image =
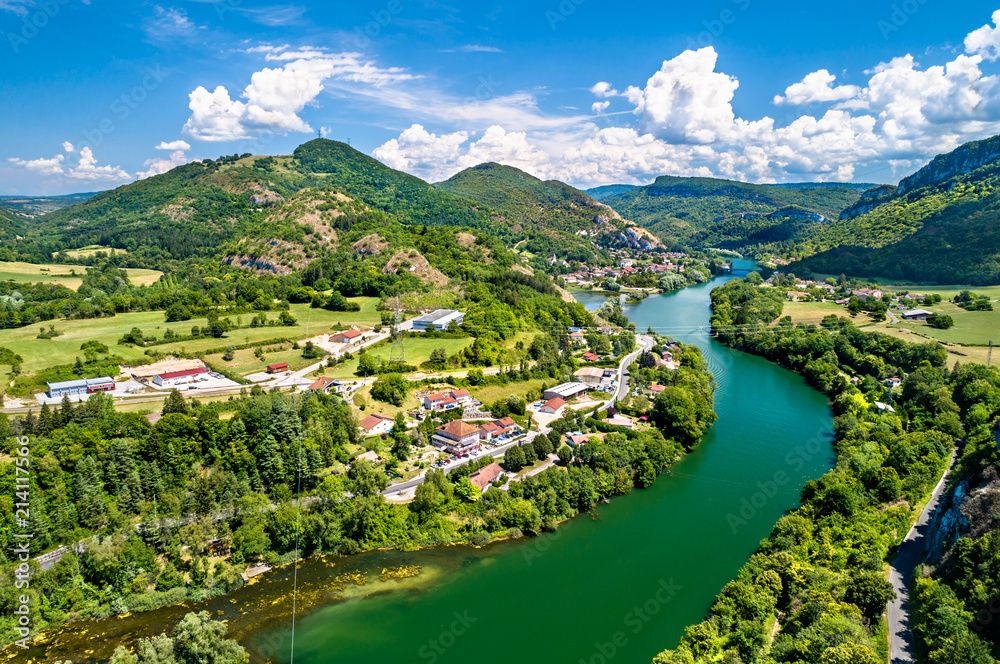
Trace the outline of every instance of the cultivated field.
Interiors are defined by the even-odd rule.
[[[0,262],[0,281],[14,281],[20,283],[46,283],[62,285],[76,291],[82,283],[82,276],[86,270],[86,266],[76,266],[60,264],[35,264],[19,262]],[[154,270],[127,268],[126,270],[132,283],[136,285],[151,285],[159,279],[162,273]]]
[[[790,316],[794,324],[800,322],[819,325],[824,317],[830,315],[849,317],[850,315],[846,307],[830,302],[797,302],[785,301],[782,316]],[[856,321],[858,325],[865,324],[862,319],[867,317],[859,315]]]
[[[953,305],[942,303],[942,305],[922,307],[928,310],[950,315],[954,321],[954,326],[949,329],[937,329],[932,327],[925,322],[914,321],[910,322],[901,322],[898,326],[928,336],[946,343],[968,345],[988,345],[991,339],[996,344],[1000,344],[1000,310],[989,311],[969,312]]]
[[[86,341],[95,340],[105,343],[112,352],[130,361],[137,361],[145,357],[145,348],[118,345],[118,339],[135,326],[160,339],[169,328],[178,334],[189,335],[193,325],[203,327],[208,322],[203,318],[165,324],[163,311],[120,314],[114,317],[79,320],[61,319],[47,322],[64,334],[52,339],[36,339],[41,324],[0,331],[0,345],[9,348],[24,358],[22,371],[33,372],[55,365],[72,363],[77,356],[84,357],[79,345]],[[329,330],[337,323],[370,325],[378,322],[376,298],[353,298],[363,307],[361,312],[334,312],[312,308],[307,304],[292,304],[290,310],[299,323],[294,327],[270,326],[234,330],[221,338],[204,338],[149,347],[166,355],[181,350],[191,353],[225,346],[229,344],[237,345],[284,337],[301,340]],[[279,312],[268,312],[268,319],[276,319]],[[236,324],[241,317],[233,314],[230,319]],[[248,320],[252,316],[244,315],[243,320]]]
[[[113,252],[116,255],[128,255],[127,250],[115,248],[115,249],[98,245],[93,245],[73,250],[68,250],[62,253],[71,258],[86,258],[95,255],[101,251],[109,255]]]

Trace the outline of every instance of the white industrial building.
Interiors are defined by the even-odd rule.
[[[65,395],[73,396],[91,394],[98,392],[114,391],[115,387],[114,379],[108,377],[101,377],[92,379],[80,379],[76,380],[47,383],[48,389],[48,396],[51,398],[61,398]]]
[[[453,326],[460,326],[464,321],[464,313],[454,310],[440,309],[419,317],[413,320],[413,331],[418,332],[426,332],[432,324],[437,331],[448,329]]]
[[[581,382],[568,382],[548,389],[544,391],[543,396],[545,400],[550,400],[558,398],[568,402],[585,393],[589,390],[589,386]]]

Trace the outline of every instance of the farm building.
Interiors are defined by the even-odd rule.
[[[425,332],[429,330],[433,324],[433,329],[438,331],[447,329],[453,326],[460,326],[464,321],[464,313],[453,310],[440,309],[414,319],[413,324],[413,332]]]
[[[921,309],[915,309],[902,312],[902,317],[907,320],[927,320],[929,317],[934,315],[933,312]]]
[[[587,392],[590,387],[583,382],[567,382],[551,388],[544,391],[543,395],[544,399],[549,400],[556,398],[560,398],[566,401],[569,401]]]
[[[152,378],[155,385],[167,387],[191,382],[195,378],[207,374],[207,370],[204,366],[198,368],[169,372],[157,375]]]
[[[114,391],[116,385],[111,377],[100,377],[99,378],[57,382],[53,383],[47,383],[48,388],[47,393],[50,398],[60,398],[66,395],[73,396],[101,392]]]
[[[359,340],[362,335],[361,331],[354,329],[350,329],[335,334],[330,337],[330,341],[334,343],[352,344]]]
[[[289,366],[287,362],[283,362],[279,363],[268,365],[266,370],[268,374],[275,374],[285,372],[289,370]]]

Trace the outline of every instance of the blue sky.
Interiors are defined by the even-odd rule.
[[[253,0],[126,2],[99,0],[0,0],[0,194],[63,193],[110,188],[193,159],[238,153],[284,154],[319,134],[345,141],[399,169],[436,181],[482,161],[498,161],[581,186],[651,180],[659,174],[706,175],[761,182],[820,180],[895,182],[934,156],[969,140],[1000,134],[999,2],[942,3],[925,0],[812,3],[754,0],[642,3],[573,0],[467,3],[412,0],[276,5]]]

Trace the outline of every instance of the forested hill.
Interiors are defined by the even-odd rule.
[[[309,140],[287,156],[234,155],[187,164],[157,176],[131,183],[37,218],[32,224],[33,234],[16,244],[18,258],[40,262],[60,251],[96,244],[126,250],[139,261],[215,256],[221,247],[242,238],[289,240],[302,235],[296,228],[310,223],[301,217],[329,211],[328,216],[381,214],[405,224],[434,226],[447,225],[485,231],[513,245],[523,240],[534,240],[536,254],[547,256],[557,250],[561,257],[585,260],[600,251],[592,246],[596,227],[604,234],[625,227],[614,211],[590,199],[587,195],[560,182],[544,182],[515,169],[492,164],[464,172],[438,187],[391,168],[345,144],[325,139]],[[325,192],[321,197],[302,195],[306,192]]]
[[[698,247],[719,246],[732,249],[745,249],[773,243],[794,243],[812,235],[819,228],[811,224],[785,223],[806,218],[797,213],[806,212],[817,224],[838,218],[842,210],[854,204],[863,193],[850,184],[842,187],[800,185],[790,186],[758,185],[721,179],[660,176],[650,185],[629,189],[602,199],[624,217],[630,219],[656,233],[668,241]],[[781,210],[795,210],[795,215],[773,214]],[[732,223],[743,214],[740,225]]]
[[[862,200],[816,238],[818,254],[804,261],[803,266],[814,271],[943,283],[1000,284],[1000,136],[988,140],[965,145],[951,153],[939,156],[918,172],[900,182],[898,187],[882,187],[867,193]]]
[[[526,228],[539,226],[556,230],[573,231],[593,229],[595,217],[618,218],[618,214],[606,206],[598,203],[587,194],[559,181],[544,181],[516,168],[495,163],[485,163],[462,171],[446,181],[436,184],[438,188],[467,198],[485,205]]]
[[[24,222],[3,208],[0,208],[0,241],[10,241],[15,239],[23,230]]]

